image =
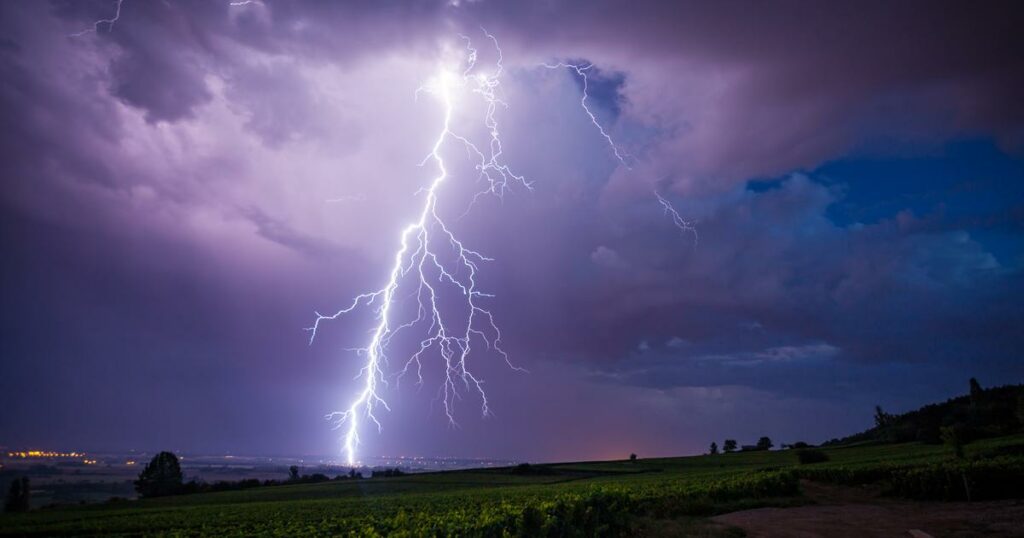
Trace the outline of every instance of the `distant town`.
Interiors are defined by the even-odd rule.
[[[32,506],[39,507],[56,504],[72,504],[100,502],[115,498],[134,499],[137,494],[133,484],[141,468],[156,452],[131,451],[94,453],[77,450],[60,450],[0,447],[0,483],[8,475],[29,476],[33,486]],[[252,479],[269,480],[288,478],[290,466],[297,466],[306,474],[343,475],[351,471],[353,467],[343,464],[340,457],[314,456],[264,456],[191,454],[186,452],[178,456],[186,479],[200,482],[235,481]],[[471,468],[512,466],[521,462],[514,461],[467,458],[411,456],[370,457],[356,468],[369,477],[374,470],[397,468],[406,473],[414,473]]]

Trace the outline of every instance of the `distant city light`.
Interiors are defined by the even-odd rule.
[[[30,450],[26,451],[8,452],[7,455],[10,458],[74,458],[84,457],[86,453],[70,452],[60,452],[36,450]]]

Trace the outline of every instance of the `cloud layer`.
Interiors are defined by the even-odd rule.
[[[414,92],[469,35],[480,48],[482,66],[497,60],[479,26],[500,39],[506,71],[500,120],[507,160],[536,187],[480,202],[461,218],[477,186],[471,162],[453,148],[453,182],[443,207],[467,242],[495,258],[480,274],[514,359],[533,373],[512,373],[490,355],[478,357],[498,416],[482,421],[471,398],[461,406],[462,430],[446,430],[431,389],[394,388],[393,427],[368,441],[368,452],[501,456],[546,459],[698,451],[712,438],[762,434],[818,440],[867,425],[873,403],[904,407],[947,396],[974,374],[987,383],[1021,381],[1022,266],[1024,90],[1019,6],[916,3],[843,6],[796,2],[775,5],[594,2],[590,3],[276,2],[124,2],[119,20],[78,37],[69,36],[112,14],[112,2],[5,3],[0,8],[0,154],[2,165],[3,328],[0,373],[0,433],[6,442],[253,452],[331,453],[336,443],[321,415],[346,405],[359,360],[342,349],[358,345],[370,323],[369,315],[334,325],[310,348],[305,331],[314,310],[331,311],[357,293],[379,286],[400,230],[420,202],[415,193],[433,171],[418,165],[433,141],[442,110]],[[623,166],[580,106],[582,81],[572,71],[543,68],[550,61],[592,62],[588,107],[627,157]],[[698,226],[700,241],[672,226],[654,195],[657,190]],[[456,123],[479,137],[479,107],[468,95]],[[154,416],[169,426],[164,432],[146,428]]]

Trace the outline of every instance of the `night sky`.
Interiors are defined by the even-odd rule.
[[[530,372],[517,372],[483,348],[470,359],[486,387],[493,416],[484,419],[472,390],[455,403],[458,427],[450,427],[437,401],[437,357],[424,361],[424,385],[393,381],[382,394],[393,409],[380,415],[384,430],[365,429],[360,453],[558,460],[695,453],[722,439],[818,442],[870,427],[875,403],[895,413],[966,392],[970,376],[987,386],[1024,382],[1024,10],[1018,2],[497,2],[341,2],[124,0],[118,22],[72,37],[115,13],[115,0],[50,2],[8,0],[0,9],[0,446],[90,450],[125,449],[248,454],[339,454],[339,436],[323,415],[345,407],[361,385],[359,348],[375,322],[370,310],[328,323],[310,345],[314,311],[332,312],[385,281],[403,227],[415,216],[434,169],[419,164],[434,142],[442,112],[437,101],[414,92],[468,36],[479,47],[481,66],[495,65],[481,26],[496,37],[503,51],[501,126],[505,161],[534,184],[466,207],[479,185],[465,150],[448,148],[453,171],[439,208],[467,245],[491,257],[478,274],[511,360]],[[542,67],[561,60],[590,65],[588,102],[595,118],[627,156],[623,166],[581,106],[582,81],[569,70]],[[675,228],[654,194],[658,192],[695,225],[699,238]],[[478,111],[467,105],[458,121],[470,125]]]

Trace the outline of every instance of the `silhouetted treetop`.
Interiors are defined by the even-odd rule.
[[[134,484],[137,491],[141,497],[156,497],[176,494],[182,489],[183,477],[178,458],[173,453],[164,451],[156,455],[140,474]]]

